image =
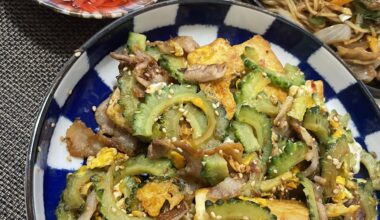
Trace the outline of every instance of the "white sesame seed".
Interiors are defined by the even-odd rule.
[[[69,94],[67,95],[71,95],[72,93],[72,89],[69,89],[67,93]]]
[[[177,147],[176,149],[180,152],[182,153],[183,151],[181,148]]]
[[[171,140],[173,142],[177,141],[177,138],[176,137],[172,137]]]
[[[216,216],[214,212],[213,211],[210,213],[212,218],[215,218]]]
[[[173,96],[169,94],[169,95],[167,96],[170,100]]]
[[[274,168],[273,173],[277,174],[279,172],[275,169]]]
[[[241,152],[237,149],[234,149],[235,154],[236,153],[240,153]]]
[[[335,158],[332,159],[334,165],[338,165],[339,164],[339,160]]]
[[[178,111],[183,113],[184,111],[185,113],[185,109],[183,108],[179,108]]]
[[[162,130],[163,133],[166,133],[167,131],[165,127],[163,127]]]
[[[255,185],[255,181],[253,181],[250,183],[251,187],[254,187]]]
[[[330,154],[329,156],[328,154],[327,159],[332,160],[332,156]]]
[[[218,220],[223,218],[221,217],[223,216],[218,215],[217,217],[216,215],[216,219],[218,219]]]
[[[242,173],[238,173],[239,178],[243,178],[243,174]]]
[[[51,123],[51,127],[55,127],[56,124],[53,122]]]
[[[174,94],[174,90],[173,89],[169,89],[169,93],[172,94]]]
[[[223,150],[219,150],[219,154],[223,154]]]
[[[189,113],[188,112],[187,110],[183,112],[184,117],[185,116]]]
[[[201,162],[204,167],[206,164],[206,163],[207,162],[203,161]]]
[[[42,150],[41,146],[38,146],[38,152],[41,152]]]
[[[81,51],[76,51],[74,54],[75,57],[77,57],[81,56]]]
[[[95,112],[96,112],[97,108],[96,106],[92,106],[92,111]]]
[[[218,116],[219,116],[219,112],[215,110],[215,114]]]
[[[334,189],[333,192],[335,194],[336,194],[340,191],[338,189]]]

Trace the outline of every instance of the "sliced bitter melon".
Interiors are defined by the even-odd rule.
[[[284,150],[284,152],[279,155],[273,157],[269,166],[268,171],[269,176],[272,178],[282,174],[288,171],[293,167],[304,160],[308,151],[308,148],[305,143],[301,142],[297,142],[293,143],[289,141],[286,146]]]
[[[304,85],[306,81],[305,80],[304,74],[302,73],[298,67],[290,65],[291,64],[286,64],[284,70],[285,70],[285,74],[279,74],[275,72],[265,68],[261,67],[255,60],[256,60],[254,50],[256,49],[249,47],[245,47],[245,51],[241,57],[243,61],[245,66],[249,69],[255,71],[261,71],[265,73],[269,78],[271,80],[272,84],[277,86],[283,89],[288,90],[292,85],[297,86]]]
[[[288,171],[274,178],[263,181],[260,184],[260,191],[263,192],[269,192],[273,190],[273,188],[275,188],[279,186],[285,181],[289,180],[293,178],[293,173],[290,171]]]
[[[378,202],[375,196],[374,190],[372,186],[372,182],[370,181],[365,182],[367,183],[363,183],[359,184],[359,189],[360,203],[361,207],[364,211],[365,215],[365,220],[374,220],[378,219],[378,212],[377,208]]]
[[[180,125],[179,125],[181,117],[184,115],[176,109],[171,109],[169,110],[163,114],[162,125],[162,129],[166,130],[165,131],[165,133],[162,135],[169,138],[176,137],[178,138],[180,135]]]
[[[104,189],[100,202],[100,211],[105,218],[109,220],[146,220],[151,218],[141,217],[136,217],[130,216],[125,212],[122,211],[117,205],[116,199],[115,198],[113,194],[113,189],[116,182],[114,178],[115,170],[115,165],[112,165],[109,169],[104,180]]]
[[[139,103],[139,100],[133,94],[133,88],[134,88],[136,84],[136,80],[134,76],[127,71],[123,71],[125,72],[122,72],[117,81],[119,90],[120,90],[120,100],[119,98],[118,103],[123,109],[123,117],[126,118],[128,125],[125,126],[131,127],[133,123],[133,115],[136,110]]]
[[[196,87],[192,86],[178,85],[171,85],[163,88],[160,93],[158,92],[145,96],[145,101],[139,105],[137,110],[134,115],[134,119],[133,128],[135,133],[133,134],[135,135],[150,139],[152,136],[152,129],[153,125],[158,118],[165,110],[174,105],[190,102],[195,106],[202,110],[205,114],[207,119],[207,129],[202,136],[192,141],[195,146],[198,146],[203,143],[210,139],[213,135],[215,130],[216,124],[216,115],[214,110],[211,104],[205,97],[200,94],[196,94]]]
[[[147,47],[146,45],[146,53],[151,56],[157,61],[158,61],[161,56],[162,53],[161,52],[158,48],[159,47],[153,46],[148,45]]]
[[[204,164],[202,168],[201,175],[202,177],[206,179],[206,181],[212,185],[215,185],[222,181],[227,177],[229,176],[228,166],[227,162],[223,157],[218,154],[213,154],[215,155],[208,156],[203,158],[202,164]]]
[[[163,54],[158,61],[160,66],[169,72],[171,76],[179,82],[182,83],[184,82],[184,73],[181,71],[187,67],[187,62],[185,58],[183,57],[175,57],[177,56]]]
[[[300,182],[304,188],[303,190],[305,194],[308,208],[309,208],[309,216],[310,220],[319,220],[319,214],[317,206],[317,203],[314,191],[313,182],[306,177],[300,173],[296,175],[300,180]]]
[[[62,195],[62,199],[65,204],[65,210],[73,210],[78,209],[85,204],[85,200],[80,192],[81,188],[87,183],[90,182],[91,177],[97,174],[98,172],[84,168],[82,168],[76,172],[67,176],[67,184],[65,189]]]
[[[316,106],[307,110],[304,117],[303,122],[304,127],[308,130],[309,130],[314,134],[315,134],[318,139],[320,143],[327,143],[329,136],[329,122],[327,117],[328,116],[323,114],[318,106]]]
[[[66,208],[65,207],[65,203],[61,200],[56,210],[56,216],[57,220],[73,220],[77,219],[74,213]]]
[[[147,38],[145,35],[138,33],[133,32],[129,32],[127,44],[128,50],[134,52],[137,50],[145,51],[146,46],[146,42]]]
[[[222,107],[220,106],[215,109],[215,113],[217,114],[216,125],[216,127],[214,133],[214,138],[218,140],[224,140],[227,134],[227,130],[229,126],[229,120],[227,119],[227,115],[226,110]]]
[[[251,105],[256,100],[256,96],[261,92],[263,91],[266,86],[270,83],[270,80],[266,77],[259,71],[253,71],[244,76],[240,83],[240,87],[241,87],[239,94],[238,92],[237,100],[238,104],[244,105],[242,104]]]
[[[251,153],[257,151],[261,149],[261,147],[258,142],[257,139],[254,134],[253,130],[251,126],[245,123],[234,121],[232,124],[236,138],[242,143],[244,147],[244,151],[247,153]]]
[[[308,107],[311,107],[313,104],[313,99],[311,95],[311,94],[304,90],[304,88],[299,88],[298,91],[297,95],[294,100],[291,108],[287,115],[299,121],[303,121],[304,116]]]
[[[215,216],[216,219],[224,219],[228,220],[237,219],[263,220],[273,220],[277,219],[275,215],[271,214],[270,210],[267,208],[262,208],[257,204],[253,202],[249,201],[245,201],[237,199],[230,199],[228,200],[218,200],[214,203],[210,201],[206,201],[206,210],[211,217]]]
[[[260,92],[257,97],[257,98],[249,105],[257,109],[257,111],[261,112],[268,115],[272,117],[275,117],[278,113],[279,112],[279,108],[278,104],[274,104],[270,98],[265,92]]]
[[[380,162],[379,162],[369,153],[364,150],[362,150],[361,153],[361,158],[360,160],[367,170],[370,178],[372,182],[373,188],[376,190],[380,190]]]
[[[344,135],[343,137],[339,138],[336,143],[332,144],[324,155],[321,160],[321,165],[322,169],[321,173],[322,177],[326,179],[326,183],[323,188],[324,190],[324,194],[327,198],[333,196],[333,190],[337,187],[336,178],[338,176],[347,177],[347,173],[343,171],[343,166],[338,166],[341,165],[345,157],[350,154],[350,150],[348,144],[347,139]]]
[[[193,105],[191,104],[186,104],[186,105],[184,108],[184,109],[186,113],[185,115],[186,119],[189,123],[192,129],[192,138],[195,139],[201,137],[203,133],[207,130],[207,119],[204,113]]]
[[[261,147],[263,153],[262,154],[262,164],[266,164],[272,151],[272,143],[271,139],[272,135],[272,122],[270,118],[264,114],[259,112],[255,109],[247,106],[243,106],[236,115],[236,117],[237,121],[241,122],[246,123],[253,127],[259,143]]]
[[[154,160],[147,158],[143,155],[140,155],[129,159],[123,164],[125,168],[120,170],[116,173],[120,179],[126,176],[131,176],[143,174],[149,174],[155,176],[171,177],[175,176],[175,169],[174,169],[170,160],[166,159],[158,159]]]

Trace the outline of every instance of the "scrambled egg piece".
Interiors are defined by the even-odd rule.
[[[342,204],[336,204],[328,203],[330,204],[326,204],[326,211],[327,215],[329,218],[341,216],[352,213],[356,212],[360,207],[359,205],[352,205],[348,207],[347,207]]]
[[[232,48],[228,41],[224,39],[219,38],[210,44],[199,48],[198,48],[189,54],[187,58],[190,66],[197,64],[207,65],[214,64],[220,64],[227,63],[227,70],[224,77],[221,79],[213,82],[205,83],[200,84],[200,87],[203,92],[219,101],[223,105],[226,110],[228,119],[232,118],[236,110],[236,104],[233,95],[229,89],[230,87],[231,81],[235,76],[244,71],[244,66],[239,54],[236,53]]]
[[[277,219],[286,220],[295,220],[293,219],[302,220],[308,220],[309,218],[309,212],[306,206],[302,203],[297,201],[287,200],[272,200],[260,198],[255,198],[239,197],[240,199],[254,202],[258,204],[263,207],[268,207],[271,211],[273,214],[277,216]]]
[[[96,157],[89,157],[87,161],[87,167],[90,169],[98,168],[102,168],[110,165],[114,163],[113,162],[119,159],[125,159],[127,155],[120,153],[119,154],[115,148],[112,148],[104,147],[97,153]]]
[[[190,53],[187,58],[190,66],[197,64],[209,65],[212,64],[220,64],[227,63],[227,70],[225,75],[222,79],[212,82],[200,84],[201,90],[217,100],[223,105],[226,110],[228,119],[232,118],[236,110],[236,104],[233,95],[229,89],[232,80],[237,76],[244,73],[245,67],[240,57],[246,46],[252,47],[257,51],[259,58],[260,56],[259,64],[269,69],[280,73],[284,73],[284,68],[273,52],[269,43],[262,37],[257,35],[241,44],[233,46],[231,46],[227,40],[219,38],[210,44],[199,48]],[[271,86],[266,86],[264,90],[269,96],[275,96],[282,102],[286,99],[287,93],[278,88]]]
[[[141,188],[137,192],[136,197],[141,203],[144,209],[150,216],[155,217],[159,215],[160,211],[166,200],[170,203],[170,209],[173,209],[177,205],[184,199],[184,195],[179,191],[178,187],[169,181],[165,182],[152,182],[148,183]]]
[[[351,192],[343,185],[338,184],[337,190],[339,191],[332,197],[332,200],[336,203],[343,203],[350,199],[354,198]]]
[[[123,108],[118,103],[119,98],[120,100],[120,91],[117,87],[112,94],[110,98],[106,112],[106,114],[111,121],[115,123],[118,127],[125,129],[128,131],[131,131],[131,127],[129,126],[127,121],[126,118],[123,117]]]

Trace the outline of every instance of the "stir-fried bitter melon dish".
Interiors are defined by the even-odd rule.
[[[193,219],[197,220],[220,219],[246,220],[287,219],[363,219],[370,220],[377,219],[377,200],[374,192],[380,189],[380,164],[374,155],[363,150],[353,137],[348,126],[350,115],[340,115],[335,111],[328,112],[324,102],[323,82],[307,80],[299,68],[290,64],[282,65],[270,48],[270,44],[260,36],[256,36],[241,44],[232,46],[227,40],[220,38],[205,46],[199,46],[191,37],[181,36],[165,41],[148,42],[145,35],[130,32],[125,50],[111,53],[111,57],[119,61],[119,74],[115,88],[110,96],[96,108],[95,117],[100,130],[96,133],[78,119],[67,130],[65,140],[70,154],[75,157],[87,158],[85,165],[67,177],[67,184],[56,211],[57,219],[93,219],[124,220],[154,219],[165,220]],[[355,178],[361,166],[368,171],[369,178]]]

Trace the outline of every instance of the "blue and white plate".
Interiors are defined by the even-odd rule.
[[[380,155],[380,111],[361,82],[357,82],[344,65],[333,53],[314,37],[296,26],[282,19],[247,4],[222,0],[205,0],[195,1],[185,0],[183,1],[169,1],[150,6],[119,19],[103,29],[82,46],[80,50],[71,58],[55,81],[42,106],[34,131],[27,162],[26,191],[28,214],[28,219],[55,219],[55,210],[62,192],[65,186],[67,174],[79,168],[83,164],[83,159],[74,158],[70,159],[65,144],[60,140],[75,118],[79,118],[93,129],[98,129],[91,106],[96,106],[109,96],[115,83],[115,78],[118,74],[117,62],[109,57],[109,53],[122,47],[126,42],[128,32],[132,31],[146,34],[151,41],[158,40],[165,40],[178,35],[192,35],[196,41],[203,45],[211,42],[218,37],[226,38],[233,44],[241,43],[256,34],[263,35],[271,44],[274,51],[282,62],[297,65],[305,72],[307,79],[322,80],[325,84],[325,93],[327,105],[330,109],[335,108],[340,114],[350,113],[352,118],[351,128],[356,139],[363,147]]]

